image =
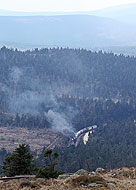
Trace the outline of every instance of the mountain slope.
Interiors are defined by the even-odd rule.
[[[9,141],[4,141],[6,134],[2,132],[9,128],[17,128],[21,136],[17,136],[21,142],[36,144],[37,147],[37,142],[42,147],[50,143],[43,141],[41,137],[40,129],[46,132],[49,127],[54,131],[58,131],[70,138],[79,130],[93,125],[99,126],[95,130],[91,131],[88,142],[84,145],[82,141],[76,147],[72,145],[63,150],[59,150],[62,169],[69,172],[82,168],[85,168],[88,163],[92,170],[98,167],[111,168],[126,166],[132,166],[136,165],[136,85],[136,58],[132,57],[126,57],[122,55],[117,56],[111,53],[93,52],[82,49],[57,48],[49,49],[33,50],[21,51],[10,49],[3,47],[0,51],[0,127],[8,127],[1,131],[1,146],[4,142],[13,145],[20,142],[16,138],[12,138],[14,134],[9,136]],[[33,128],[39,132],[37,136],[35,131],[35,136],[31,132]],[[51,146],[62,143],[62,139],[60,143],[55,140]],[[23,130],[27,140],[22,139],[23,134]],[[25,128],[29,129],[29,133],[24,130],[20,128]],[[34,139],[30,142],[29,134]],[[44,138],[47,140],[47,134]]]
[[[51,16],[43,17],[45,16],[25,17],[0,17],[0,23],[1,29],[0,42],[6,42],[25,43],[33,45],[33,44],[51,46],[60,46],[81,47],[85,47],[87,48],[97,46],[103,46],[122,45],[126,45],[130,44],[133,45],[136,38],[135,31],[131,31],[131,29],[126,25],[111,19],[103,18],[94,16],[82,15],[68,15],[66,16]]]

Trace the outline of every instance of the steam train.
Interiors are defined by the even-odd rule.
[[[93,132],[97,127],[97,125],[92,125],[94,126],[90,126],[86,128],[84,128],[77,132],[73,138],[72,139],[73,143],[76,144],[77,144],[78,139],[82,136],[88,132]]]

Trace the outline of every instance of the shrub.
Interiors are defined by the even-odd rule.
[[[52,178],[56,178],[61,174],[63,173],[60,172],[55,170],[55,167],[57,164],[56,160],[58,157],[59,156],[57,152],[53,153],[53,150],[51,149],[47,149],[44,154],[44,158],[47,159],[48,159],[49,162],[47,166],[43,168],[40,168],[36,174],[36,177],[39,178],[48,178],[46,179]]]
[[[36,188],[37,186],[37,185],[31,182],[27,181],[24,181],[20,183],[20,187],[21,189],[25,187]]]
[[[40,168],[36,174],[36,177],[39,178],[48,178],[46,179],[52,178],[56,178],[61,174],[63,174],[61,172],[53,170],[51,170],[47,167],[43,167],[45,168]]]
[[[104,186],[108,186],[106,185],[106,181],[102,178],[103,177],[97,176],[83,175],[70,179],[70,183],[74,186],[88,185],[88,184],[92,183],[103,184]]]

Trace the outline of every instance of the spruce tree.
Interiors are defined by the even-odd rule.
[[[15,150],[11,155],[6,158],[3,166],[3,171],[4,175],[8,176],[23,175],[27,174],[31,174],[34,169],[33,160],[32,162],[33,157],[29,150],[29,148],[27,148],[25,144],[21,144],[23,145],[19,145],[19,147],[15,149]]]

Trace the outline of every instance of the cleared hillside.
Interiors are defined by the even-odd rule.
[[[48,129],[46,129],[30,130],[22,128],[14,128],[0,127],[0,149],[4,148],[7,152],[12,152],[17,148],[19,144],[25,144],[30,146],[31,151],[37,154],[40,154],[44,148],[53,148],[58,146],[59,147],[64,147],[66,143],[67,139],[65,137],[58,133],[54,133],[56,132]]]

